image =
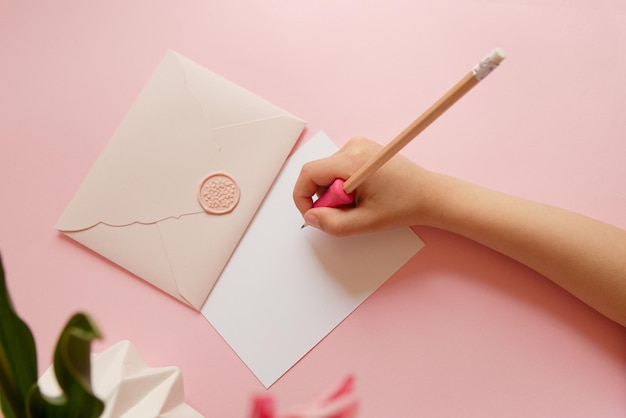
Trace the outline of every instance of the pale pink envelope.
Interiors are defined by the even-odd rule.
[[[114,134],[57,223],[56,228],[75,240],[196,309],[200,309],[306,124],[287,112],[171,50],[166,55]],[[214,172],[226,173],[233,178],[240,188],[239,202],[231,212],[217,215],[205,212],[197,199],[198,190],[205,177]]]

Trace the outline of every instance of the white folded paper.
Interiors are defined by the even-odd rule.
[[[92,387],[95,395],[105,403],[105,409],[100,418],[203,418],[201,414],[185,403],[182,375],[179,368],[174,366],[157,368],[152,368],[147,366],[134,346],[128,340],[124,340],[98,354],[92,353],[91,367]],[[53,366],[50,366],[38,380],[43,393],[49,396],[59,396],[61,392],[54,375]]]
[[[301,229],[302,217],[293,203],[292,190],[303,163],[328,156],[337,151],[337,147],[324,132],[319,132],[289,158],[243,237],[202,309],[202,313],[264,385],[268,388],[337,326],[425,245],[409,227],[342,238],[334,238],[312,227]]]

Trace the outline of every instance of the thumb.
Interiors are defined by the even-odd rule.
[[[363,229],[363,222],[358,209],[352,208],[329,208],[322,207],[318,208],[313,208],[304,213],[304,218],[305,224],[323,231],[333,236],[346,236],[354,234]]]

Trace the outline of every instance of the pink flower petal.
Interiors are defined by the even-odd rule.
[[[354,388],[354,377],[350,375],[331,387],[311,402],[298,408],[292,410],[285,418],[355,418],[358,408],[358,402],[355,397],[353,392]]]
[[[274,398],[270,395],[257,395],[253,400],[253,410],[251,418],[275,418],[274,407]]]

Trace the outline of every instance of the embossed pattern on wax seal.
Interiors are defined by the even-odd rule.
[[[233,178],[227,174],[219,172],[211,174],[202,181],[198,194],[198,200],[200,204],[207,213],[216,214],[223,214],[231,212],[235,208],[239,201],[240,195],[240,191],[239,187]]]

